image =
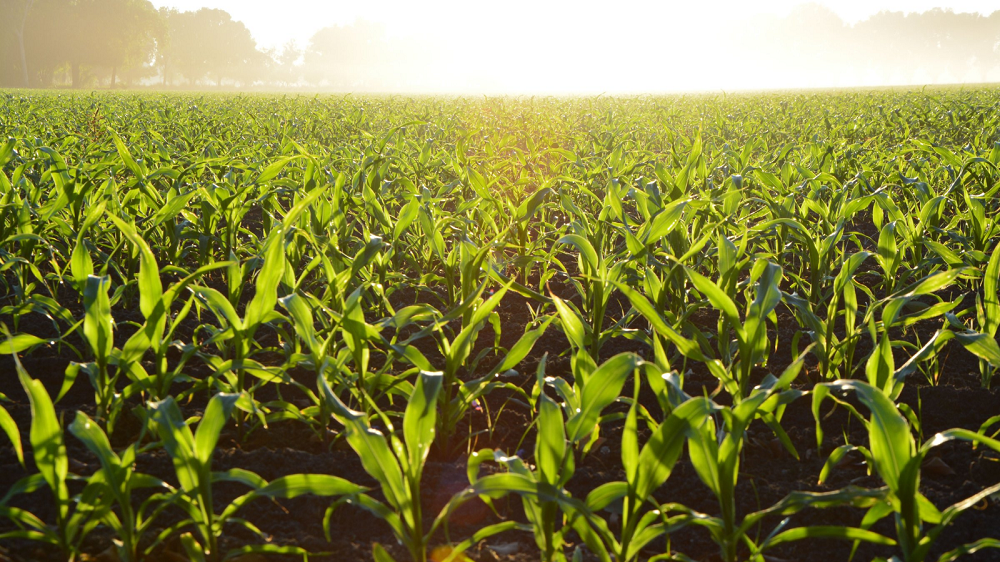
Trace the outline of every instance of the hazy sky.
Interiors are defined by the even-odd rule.
[[[202,7],[222,8],[247,25],[261,47],[279,47],[293,38],[303,47],[318,29],[337,24],[348,24],[358,19],[383,23],[391,33],[403,36],[429,32],[453,34],[456,41],[495,41],[500,39],[477,34],[477,28],[502,29],[496,22],[508,21],[523,25],[529,19],[533,30],[571,25],[594,28],[615,25],[627,26],[637,19],[663,18],[664,31],[676,30],[675,23],[678,19],[697,18],[702,25],[710,21],[732,22],[756,14],[784,15],[803,0],[706,0],[693,7],[689,2],[643,0],[619,0],[603,3],[557,0],[517,0],[504,2],[468,0],[384,0],[380,1],[308,0],[282,0],[278,2],[257,0],[151,0],[158,7],[175,7],[182,10],[195,10]],[[937,7],[952,9],[957,12],[979,12],[988,14],[1000,8],[1000,3],[990,0],[821,0],[814,3],[828,7],[850,24],[883,10],[917,12]]]

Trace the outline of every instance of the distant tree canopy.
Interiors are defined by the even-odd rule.
[[[279,49],[261,50],[245,25],[221,10],[204,8],[190,13],[171,9],[156,10],[148,0],[0,0],[0,87],[71,87],[164,86],[188,88],[227,86],[315,87],[357,91],[396,90],[426,86],[432,61],[446,60],[456,52],[453,44],[431,39],[402,41],[389,35],[380,25],[362,21],[348,26],[329,26],[315,33],[303,49],[292,41]],[[793,84],[827,85],[913,83],[1000,80],[1000,10],[988,16],[936,9],[921,13],[882,12],[854,25],[846,25],[836,14],[818,5],[796,7],[787,17],[758,17],[721,32],[717,30],[709,40],[727,48],[727,61],[708,61],[746,75],[785,77]],[[665,42],[662,58],[667,60],[675,46]],[[486,60],[477,66],[491,68]],[[465,67],[450,74],[461,75]]]
[[[796,75],[829,84],[843,83],[907,83],[975,81],[1000,78],[1000,10],[987,16],[971,13],[956,13],[949,10],[933,9],[922,13],[882,12],[852,26],[847,25],[832,11],[813,3],[796,8],[785,18],[764,18],[742,29],[738,36],[742,56],[740,63],[759,72],[793,71]]]
[[[0,84],[22,86],[45,87],[53,85],[57,72],[63,74],[75,86],[83,86],[83,81],[99,72],[105,75],[109,84],[116,85],[120,71],[140,67],[153,58],[161,22],[155,9],[148,0],[0,0],[0,12],[14,16],[0,18],[0,24],[9,27],[0,34],[6,40],[0,40]]]
[[[211,80],[220,86],[225,78],[242,83],[253,82],[256,77],[265,75],[267,56],[257,49],[256,43],[243,23],[234,20],[224,10],[203,8],[195,12],[161,11],[161,17],[165,23],[167,31],[166,38],[159,51],[159,62],[165,83],[172,83],[179,74],[191,85],[201,80]]]

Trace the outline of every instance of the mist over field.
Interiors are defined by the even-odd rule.
[[[0,0],[0,87],[125,87],[423,93],[544,93],[567,94],[630,93],[1000,82],[1000,10],[987,14],[972,4],[910,12],[886,10],[865,14],[862,7],[832,9],[819,4],[740,5],[715,2],[697,8],[629,0],[594,8],[560,2],[516,2],[467,6],[447,1],[364,9],[339,7],[293,0],[281,9],[253,2],[232,5],[232,13],[185,0],[152,3],[146,0]],[[868,5],[868,11],[891,5],[886,0]]]

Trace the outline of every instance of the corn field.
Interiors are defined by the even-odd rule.
[[[860,560],[927,561],[1000,559],[1000,393],[992,381],[1000,365],[1000,195],[1000,92],[957,88],[618,98],[445,98],[0,92],[0,520],[0,560],[255,562],[259,560],[520,561],[555,562]]]

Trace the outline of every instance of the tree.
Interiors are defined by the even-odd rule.
[[[284,45],[281,52],[276,56],[277,68],[274,79],[285,84],[294,84],[298,82],[300,78],[297,64],[303,56],[303,51],[298,46],[295,40],[291,40]]]
[[[17,64],[16,79],[12,67],[7,70],[0,68],[0,82],[8,82],[26,87],[30,86],[25,39],[25,32],[27,27],[28,17],[36,0],[0,0],[0,14],[4,14],[0,20],[7,25],[0,26],[0,32],[7,36],[7,40],[0,44],[0,64]],[[6,50],[13,46],[17,54]],[[5,79],[4,74],[12,74]]]
[[[305,53],[305,62],[311,82],[317,85],[325,84],[339,88],[373,90],[384,87],[385,81],[392,73],[392,61],[400,59],[401,52],[390,42],[382,25],[362,20],[347,26],[336,26],[324,28],[314,34]]]
[[[26,52],[24,38],[24,34],[28,16],[31,10],[34,0],[23,0],[15,3],[21,5],[20,21],[14,32],[18,42],[20,59],[23,78],[23,83],[24,87],[29,87],[29,79]]]
[[[85,65],[110,69],[110,86],[115,87],[118,69],[141,65],[151,61],[155,48],[155,37],[160,22],[156,10],[148,0],[75,0],[70,8],[74,15],[72,27],[68,32],[73,39],[73,48],[68,55],[73,68],[73,85],[78,88],[80,66]]]
[[[235,20],[224,10],[203,8],[195,12],[163,11],[168,38],[162,50],[160,63],[163,68],[165,82],[171,82],[174,75],[180,72],[191,84],[210,76],[219,85],[227,78],[246,83],[254,81],[262,67],[266,65],[266,57],[256,48],[256,43],[243,23]]]

